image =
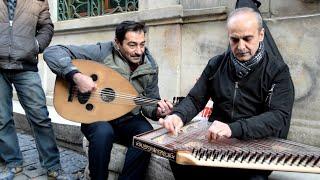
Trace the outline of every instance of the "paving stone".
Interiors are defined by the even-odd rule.
[[[35,147],[37,146],[26,145],[24,146],[20,145],[20,149],[22,152],[27,151],[33,149],[37,148]]]
[[[31,178],[29,178],[25,175],[23,174],[19,174],[21,175],[15,176],[13,180],[28,180]]]
[[[22,152],[24,161],[23,164],[24,169],[22,173],[15,177],[14,180],[47,180],[46,171],[45,169],[41,167],[39,160],[39,155],[35,143],[34,138],[28,134],[18,133],[19,145]],[[59,147],[61,165],[63,169],[66,173],[72,174],[76,179],[83,179],[84,175],[84,170],[87,163],[87,158],[84,156],[76,152],[62,147]],[[1,158],[0,160],[0,172],[4,170],[5,167],[4,162]]]
[[[30,178],[36,178],[43,175],[46,175],[46,170],[41,167],[40,166],[39,164],[36,169],[32,170],[28,170],[25,168],[23,172],[23,174],[24,174]]]

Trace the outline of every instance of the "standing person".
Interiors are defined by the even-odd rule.
[[[32,129],[39,154],[40,163],[47,171],[49,178],[57,178],[60,172],[60,166],[59,153],[51,123],[46,105],[46,100],[44,92],[42,88],[37,66],[38,60],[38,54],[42,52],[49,44],[53,35],[53,25],[50,17],[49,8],[47,0],[36,0],[32,1],[24,0],[4,0],[0,2],[0,92],[1,96],[0,105],[0,157],[5,160],[6,170],[0,173],[0,179],[12,179],[14,175],[22,171],[23,158],[18,144],[18,140],[13,119],[12,98],[13,84],[15,88],[20,102],[25,111],[27,119]]]
[[[288,67],[282,59],[280,54],[276,55],[278,50],[275,44],[270,44],[271,36],[265,38],[270,41],[264,41],[265,35],[267,28],[263,28],[263,22],[259,13],[250,7],[256,8],[251,0],[239,0],[237,4],[240,6],[244,4],[250,6],[237,9],[230,14],[227,20],[227,30],[229,39],[230,49],[223,54],[213,57],[208,63],[197,82],[186,97],[173,111],[172,115],[168,116],[164,119],[160,119],[160,123],[170,132],[174,133],[178,132],[181,127],[192,119],[205,105],[211,97],[213,101],[213,111],[208,121],[213,122],[207,131],[208,140],[223,138],[256,139],[272,136],[282,138],[286,138],[288,133],[294,97],[294,89]],[[218,179],[234,179],[238,178],[243,179],[267,179],[271,171],[237,169],[210,167],[184,166],[171,163],[175,178],[179,179],[196,177],[200,179],[205,177],[209,174]]]
[[[44,58],[51,70],[59,76],[65,78],[71,83],[75,83],[81,93],[96,91],[96,85],[90,77],[83,74],[71,63],[72,59],[84,59],[97,61],[115,70],[131,82],[139,94],[148,98],[160,99],[158,84],[158,66],[148,50],[145,46],[145,34],[146,32],[144,24],[132,21],[125,21],[117,25],[115,33],[115,40],[110,42],[98,43],[94,45],[71,46],[58,45],[47,48],[44,54]],[[135,180],[144,178],[148,163],[150,158],[150,154],[138,149],[132,147],[132,140],[133,136],[153,129],[145,117],[156,120],[170,113],[172,109],[172,104],[164,100],[160,100],[158,105],[137,107],[129,113],[112,121],[106,122],[97,122],[89,124],[81,124],[81,130],[89,142],[89,167],[91,179],[98,180],[105,180],[108,176],[108,166],[110,159],[110,155],[113,143],[116,141],[128,147],[126,155],[125,162],[122,172],[118,179],[130,179]]]

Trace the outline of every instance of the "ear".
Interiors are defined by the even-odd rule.
[[[119,40],[116,38],[114,39],[116,48],[117,49],[119,50],[120,44]]]
[[[259,41],[262,42],[264,38],[265,30],[266,29],[262,28],[259,33]]]
[[[117,45],[121,44],[120,43],[118,39],[116,37],[114,40]]]

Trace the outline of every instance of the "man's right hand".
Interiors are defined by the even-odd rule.
[[[159,123],[171,133],[175,135],[177,135],[180,130],[183,126],[183,122],[181,118],[178,116],[174,114],[170,115],[164,118],[165,119],[161,118],[159,119]]]
[[[82,93],[91,92],[95,90],[96,90],[97,86],[95,82],[93,81],[91,77],[88,76],[81,73],[77,73],[73,75],[73,80],[77,86],[78,90]]]

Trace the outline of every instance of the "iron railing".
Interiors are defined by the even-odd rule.
[[[109,14],[119,13],[133,11],[137,11],[138,9],[138,0],[58,0],[58,20],[60,21],[78,18],[83,17],[97,16]]]

